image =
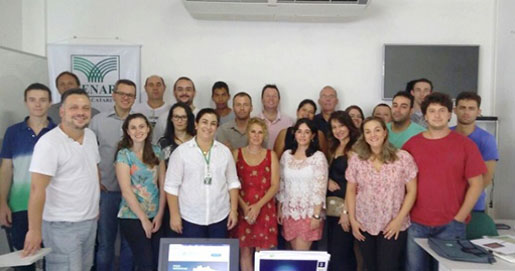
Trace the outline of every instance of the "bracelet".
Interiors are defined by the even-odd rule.
[[[321,219],[321,218],[319,214],[315,214],[314,213],[313,218],[318,220]]]
[[[344,209],[342,212],[343,214],[348,215],[348,211]]]

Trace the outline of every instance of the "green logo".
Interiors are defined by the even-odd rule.
[[[114,71],[118,70],[119,66],[118,62],[119,58],[115,56],[106,57],[95,63],[89,60],[84,57],[78,56],[73,56],[73,61],[72,66],[74,71],[82,72],[86,78],[88,82],[103,82],[107,74]]]

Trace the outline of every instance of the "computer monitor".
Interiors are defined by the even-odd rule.
[[[255,253],[255,259],[254,270],[257,271],[327,271],[330,256],[327,252],[321,251],[297,251],[271,250],[269,251],[261,251]]]
[[[238,239],[215,239],[193,238],[161,238],[160,243],[159,261],[158,270],[162,271],[239,271],[239,243]]]

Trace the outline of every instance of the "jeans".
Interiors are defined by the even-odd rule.
[[[205,226],[192,223],[188,222],[183,219],[182,221],[183,229],[182,237],[187,238],[227,238],[228,236],[227,224],[228,218],[226,218],[219,222]]]
[[[115,250],[115,241],[118,234],[118,221],[117,216],[121,199],[121,192],[101,191],[100,200],[100,214],[98,222],[98,233],[96,259],[96,271],[112,271],[114,262]],[[132,270],[132,253],[128,244],[125,238],[121,237],[120,259],[119,262],[121,271],[128,271]]]
[[[150,239],[146,238],[145,232],[139,219],[119,219],[121,233],[125,238],[129,244],[133,253],[133,257],[135,270],[142,271],[148,271],[157,270],[159,254],[159,243],[162,236],[163,228],[160,228],[157,232],[153,233]]]
[[[28,218],[27,211],[12,212],[12,220],[11,227],[5,227],[7,235],[13,247],[17,250],[23,250],[25,237],[28,230]],[[31,264],[33,265],[15,267],[14,270],[17,271],[31,271],[35,270],[35,264]]]
[[[437,266],[437,262],[419,246],[415,243],[415,238],[427,238],[432,237],[446,240],[465,239],[466,233],[466,224],[453,220],[447,224],[440,226],[427,226],[413,222],[408,230],[406,270],[409,271],[414,270],[418,271],[431,270],[431,268]]]
[[[43,221],[42,228],[42,236],[45,247],[51,248],[52,252],[46,256],[46,270],[57,271],[81,270],[85,271],[89,271],[93,265],[94,249],[97,226],[96,218],[90,220],[75,222],[57,222]]]

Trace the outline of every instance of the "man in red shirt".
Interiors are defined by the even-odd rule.
[[[414,158],[419,168],[418,178],[417,199],[410,213],[412,224],[408,231],[406,270],[430,270],[431,265],[431,257],[420,247],[415,242],[415,238],[425,238],[434,237],[442,239],[465,239],[465,224],[483,188],[483,175],[486,171],[486,166],[477,147],[472,140],[451,130],[448,126],[452,110],[452,102],[448,95],[436,92],[426,97],[422,103],[421,108],[429,129],[413,137],[403,146]]]

